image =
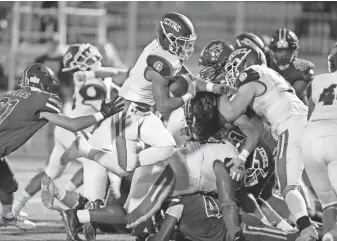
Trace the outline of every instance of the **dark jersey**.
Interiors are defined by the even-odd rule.
[[[227,141],[231,142],[234,146],[238,147],[242,145],[246,139],[246,137],[237,126],[227,123],[218,111],[217,100],[217,94],[206,92],[198,92],[195,98],[187,103],[184,108],[185,112],[185,116],[189,131],[192,135],[195,141],[206,142]],[[265,125],[265,132],[270,134],[265,134],[263,140],[262,138],[255,151],[248,158],[246,164],[246,170],[247,174],[245,182],[246,182],[246,186],[251,186],[256,185],[258,181],[266,177],[269,172],[273,171],[274,167],[273,162],[273,150],[276,146],[276,142],[273,138],[267,125]]]
[[[268,61],[269,65],[268,67],[272,69],[277,72],[283,77],[293,86],[295,82],[301,80],[306,82],[309,83],[313,80],[314,76],[314,65],[312,62],[302,59],[296,58],[290,65],[287,69],[283,70],[280,70],[277,66],[274,61],[270,60]]]
[[[223,221],[222,220],[222,215],[219,203],[217,199],[210,196],[206,196],[199,194],[194,194],[192,195],[182,196],[179,203],[183,205],[183,210],[179,224],[180,231],[187,237],[192,240],[209,241],[221,241],[225,240],[226,232],[227,231]]]
[[[58,96],[45,92],[32,91],[28,89],[21,89],[14,91],[9,91],[0,97],[0,157],[7,156],[23,145],[28,140],[42,127],[48,122],[44,119],[39,119],[39,113],[43,112],[60,113],[61,109],[61,102]]]

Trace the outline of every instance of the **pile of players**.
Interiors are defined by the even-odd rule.
[[[128,231],[135,228],[142,231],[155,215],[158,227],[157,234],[149,235],[146,240],[169,240],[177,225],[183,236],[191,240],[318,240],[319,236],[316,227],[309,217],[301,183],[304,166],[323,209],[323,240],[334,240],[333,235],[337,235],[335,206],[337,202],[333,159],[336,155],[334,145],[337,111],[335,104],[337,49],[335,44],[329,56],[329,74],[314,76],[313,63],[297,58],[299,42],[294,33],[287,29],[279,29],[272,35],[269,47],[255,34],[245,33],[237,36],[234,47],[226,41],[214,40],[206,45],[200,55],[199,64],[201,68],[199,76],[194,76],[183,63],[193,54],[196,36],[192,22],[186,16],[176,13],[167,13],[160,21],[156,38],[145,48],[132,69],[126,70],[100,66],[101,56],[97,49],[89,44],[71,45],[64,57],[64,71],[73,71],[75,86],[73,113],[71,117],[59,116],[60,103],[55,93],[58,82],[47,67],[37,64],[29,65],[24,73],[21,90],[7,92],[1,100],[3,114],[0,124],[2,159],[0,190],[7,195],[7,200],[1,197],[2,208],[1,225],[13,225],[23,229],[33,229],[34,224],[25,219],[21,210],[28,199],[41,188],[42,201],[46,207],[60,211],[69,240],[79,240],[78,233],[83,231],[87,240],[95,240],[97,225],[106,224]],[[47,169],[32,180],[12,209],[13,194],[17,189],[17,183],[4,157],[19,147],[48,121],[63,128],[55,128],[55,145]],[[83,163],[84,196],[73,190],[79,185],[71,185],[66,189],[56,187],[52,180],[59,176],[66,165],[76,159]],[[103,205],[108,175],[115,198],[113,205]],[[121,86],[115,98],[110,90],[116,83]],[[166,127],[158,114],[169,116]],[[289,218],[298,228],[294,228],[285,220]],[[275,186],[280,190],[280,197],[274,193]],[[159,223],[158,218],[163,210],[165,215]],[[187,83],[187,87],[180,83],[181,79]]]

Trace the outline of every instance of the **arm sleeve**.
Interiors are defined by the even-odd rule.
[[[42,112],[48,112],[57,114],[61,113],[62,107],[62,103],[59,97],[55,95],[48,95],[46,98],[45,104],[43,105],[39,111]]]

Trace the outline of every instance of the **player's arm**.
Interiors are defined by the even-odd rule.
[[[152,82],[152,88],[153,96],[155,100],[157,109],[161,114],[167,114],[178,108],[188,101],[194,97],[192,94],[188,93],[181,97],[170,97],[168,85],[169,81],[173,76],[173,68],[169,62],[163,58],[159,56],[155,55],[149,55],[147,58],[147,66],[145,70],[144,75],[145,79]]]
[[[247,115],[243,114],[233,123],[237,126],[238,126],[242,133],[246,135],[246,140],[242,148],[242,152],[245,152],[245,155],[249,156],[250,152],[251,154],[257,146],[264,131],[263,130],[263,125],[261,121],[254,117],[250,118]]]
[[[150,236],[145,240],[147,241],[169,241],[175,228],[176,223],[180,220],[182,213],[183,209],[183,205],[181,204],[177,204],[173,206],[172,206],[167,209],[166,214],[160,229],[158,233],[156,235]]]
[[[301,78],[302,79],[297,80],[293,83],[293,87],[295,91],[297,96],[304,102],[304,104],[308,105],[307,88],[309,84],[314,78],[314,66],[312,63],[308,62],[309,63],[305,62],[303,64],[307,65],[305,70]]]
[[[127,69],[123,69],[110,67],[100,67],[99,69],[95,70],[95,77],[104,79],[105,78],[112,77],[115,84],[119,86],[122,86],[127,78],[131,69],[132,68]]]
[[[41,119],[43,118],[56,125],[66,129],[70,131],[75,132],[89,127],[104,119],[113,115],[123,110],[124,105],[121,98],[115,98],[108,103],[102,102],[101,110],[93,115],[83,116],[75,118],[70,118],[60,114],[56,107],[51,105],[51,99],[55,104],[55,98],[49,99],[46,105],[46,108],[43,108],[39,113],[39,118]]]
[[[314,111],[315,107],[315,103],[313,99],[314,95],[313,96],[314,92],[313,94],[314,89],[313,84],[314,86],[315,81],[313,81],[309,84],[308,89],[309,93],[308,110],[307,120],[309,120],[313,111]]]

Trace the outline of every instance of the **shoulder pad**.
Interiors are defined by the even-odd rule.
[[[170,78],[173,77],[174,71],[173,72],[173,67],[169,61],[162,57],[157,55],[149,55],[147,58],[147,65],[154,70],[164,77],[166,78]]]
[[[261,76],[260,73],[258,66],[251,66],[240,73],[240,74],[237,78],[236,83],[237,87],[243,86],[242,85],[250,82],[259,80]]]

